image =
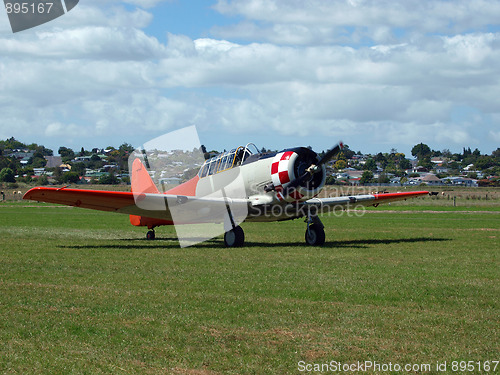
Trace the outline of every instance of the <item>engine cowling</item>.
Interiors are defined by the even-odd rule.
[[[310,166],[317,163],[319,159],[316,153],[310,149],[301,147],[280,152],[274,156],[271,166],[271,176],[273,185],[276,192],[276,196],[278,200],[291,202],[298,201],[304,201],[312,198],[319,194],[325,183],[326,175],[326,170],[323,164],[321,170],[314,174],[308,179],[304,181],[294,189],[287,189],[291,182],[303,175]]]

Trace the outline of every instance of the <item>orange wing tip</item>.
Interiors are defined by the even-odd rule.
[[[419,191],[415,192],[407,192],[391,193],[373,194],[376,200],[397,199],[402,199],[415,197],[424,195],[428,195],[430,193],[427,191]]]
[[[48,188],[38,187],[34,187],[29,190],[23,195],[23,199],[26,200],[35,200],[37,199],[32,199],[32,196],[38,193],[38,192],[50,189],[53,190],[58,190],[55,188]],[[43,194],[42,192],[41,194]]]

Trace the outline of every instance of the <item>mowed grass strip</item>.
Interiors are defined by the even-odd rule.
[[[479,212],[403,213],[370,212],[361,217],[347,214],[323,218],[328,242],[321,248],[304,246],[305,225],[302,220],[265,224],[243,223],[247,241],[244,248],[224,249],[221,237],[190,248],[179,249],[173,227],[158,228],[155,242],[144,241],[145,229],[130,226],[126,216],[70,208],[31,205],[0,206],[0,372],[5,373],[194,373],[297,373],[299,360],[309,363],[372,361],[383,363],[431,363],[458,360],[498,360],[500,319],[499,246],[500,214]]]

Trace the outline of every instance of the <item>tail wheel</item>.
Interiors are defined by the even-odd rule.
[[[322,246],[325,242],[325,234],[324,230],[322,226],[317,224],[311,224],[306,231],[305,235],[305,239],[306,243],[307,244],[311,246]]]
[[[227,231],[224,235],[224,243],[226,247],[239,247],[243,246],[245,238],[243,229],[239,226],[237,226],[231,230]]]
[[[153,230],[151,230],[147,232],[146,239],[149,240],[154,240],[155,238],[155,231]]]

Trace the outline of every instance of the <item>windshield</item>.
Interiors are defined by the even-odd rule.
[[[258,153],[258,149],[253,143],[249,143],[244,147],[241,146],[235,149],[228,151],[224,152],[205,161],[198,174],[200,178],[215,174],[233,168],[242,164],[249,156],[254,154],[255,152]],[[250,149],[250,145],[257,151],[253,152]]]

